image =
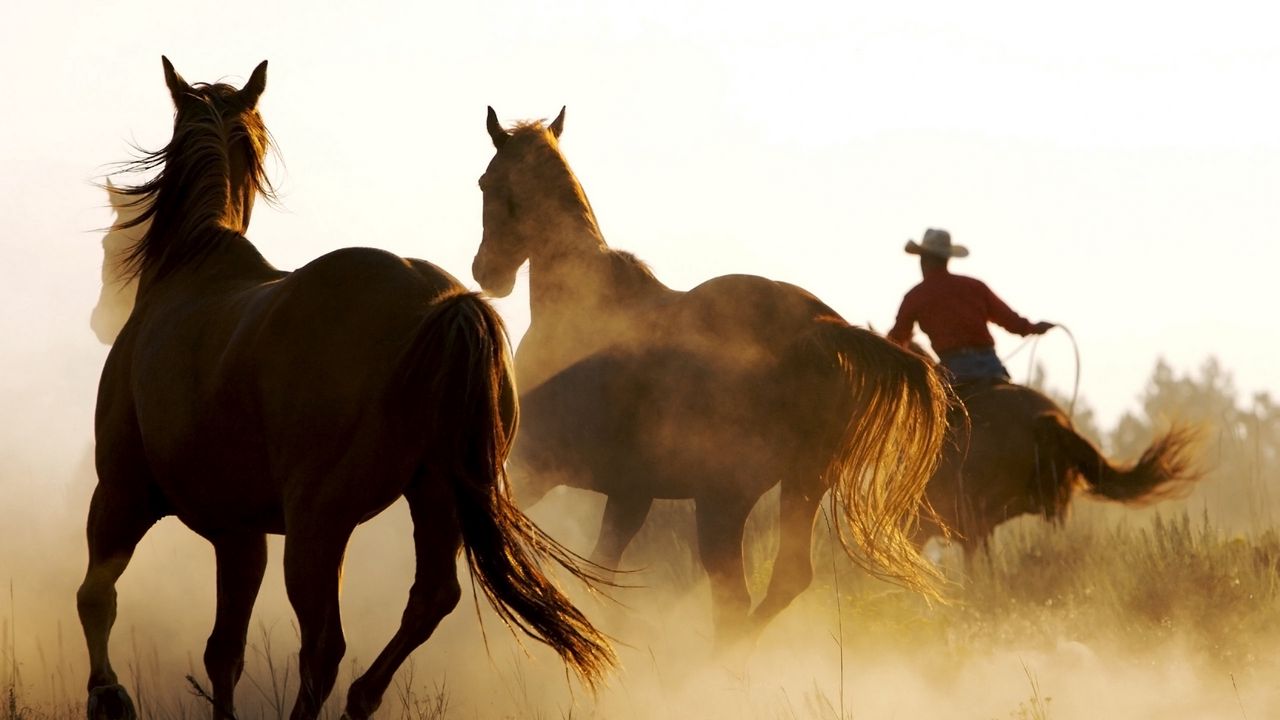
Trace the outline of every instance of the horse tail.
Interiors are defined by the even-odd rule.
[[[824,475],[832,490],[833,507],[838,508],[845,521],[836,523],[840,541],[852,559],[872,574],[938,599],[937,583],[940,577],[912,541],[922,510],[942,529],[946,526],[924,499],[925,489],[937,466],[948,430],[948,412],[955,398],[933,364],[872,332],[837,321],[825,321],[800,344],[799,355],[807,357],[809,377],[817,381],[807,399],[822,403],[838,417],[834,453]]]
[[[475,293],[457,292],[438,301],[422,324],[409,367],[433,369],[428,395],[438,447],[454,455],[456,464],[449,468],[463,544],[472,576],[505,624],[551,646],[592,689],[617,662],[609,642],[541,569],[548,559],[560,564],[576,577],[589,582],[597,580],[584,566],[582,560],[539,529],[512,501],[504,465],[518,424],[518,404],[505,326],[495,309]]]
[[[1035,429],[1038,446],[1048,452],[1050,457],[1061,458],[1083,478],[1089,493],[1100,498],[1132,504],[1144,504],[1184,494],[1201,475],[1195,468],[1190,456],[1196,437],[1193,431],[1184,427],[1176,427],[1156,439],[1142,454],[1136,462],[1126,467],[1113,465],[1091,442],[1074,431],[1060,413],[1045,413],[1035,417]]]

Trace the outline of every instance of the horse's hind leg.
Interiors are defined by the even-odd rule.
[[[592,563],[611,571],[618,569],[621,558],[626,549],[643,525],[652,505],[653,499],[628,495],[613,494],[608,496],[602,520],[599,538],[590,559]]]
[[[267,561],[266,536],[258,533],[219,536],[211,539],[215,549],[217,568],[217,604],[215,624],[206,646],[204,662],[212,687],[215,718],[234,717],[234,689],[243,671],[248,628],[254,603],[262,581]]]
[[[343,517],[341,510],[309,506],[292,508],[286,522],[284,565],[287,594],[298,620],[301,643],[299,654],[299,689],[290,720],[314,720],[333,687],[346,646],[341,623],[339,600],[341,570],[346,547],[356,523]]]
[[[460,598],[461,592],[457,579],[456,561],[461,542],[460,530],[453,509],[453,500],[446,484],[430,479],[418,479],[406,493],[413,521],[416,562],[415,577],[399,629],[368,670],[353,683],[348,693],[345,716],[354,720],[364,720],[377,709],[395,673],[411,652],[425,642],[434,631],[441,619],[454,609]]]
[[[814,574],[811,555],[813,526],[818,506],[823,494],[815,473],[813,482],[783,482],[780,494],[780,544],[766,596],[752,614],[752,629],[757,633],[810,585]]]
[[[745,576],[742,544],[746,520],[753,502],[741,497],[725,497],[717,495],[697,497],[696,502],[696,520],[700,556],[710,579],[717,647],[724,648],[740,638],[745,629],[750,602]]]
[[[87,711],[90,720],[131,720],[137,716],[134,707],[111,666],[108,653],[109,636],[117,614],[117,596],[115,584],[126,568],[138,543],[146,532],[161,516],[143,484],[126,486],[100,481],[93,495],[88,516],[87,531],[89,562],[84,580],[77,593],[77,606],[89,653],[90,665]]]

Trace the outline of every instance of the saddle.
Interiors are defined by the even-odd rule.
[[[951,380],[951,387],[962,402],[966,401],[971,397],[996,387],[1015,384],[1011,380],[995,377],[979,377],[960,380]]]

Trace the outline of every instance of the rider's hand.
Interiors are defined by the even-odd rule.
[[[1033,327],[1033,332],[1038,335],[1043,334],[1056,326],[1055,324],[1047,321],[1043,321],[1036,323]]]

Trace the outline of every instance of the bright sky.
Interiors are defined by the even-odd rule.
[[[760,274],[806,286],[854,321],[887,328],[919,269],[901,246],[930,226],[946,228],[974,253],[953,268],[982,278],[1024,316],[1067,324],[1081,344],[1084,395],[1108,424],[1134,402],[1159,355],[1186,371],[1216,353],[1246,391],[1280,391],[1271,273],[1280,258],[1280,94],[1280,48],[1274,4],[1076,2],[1053,7],[1023,2],[561,2],[550,11],[530,2],[362,4],[281,3],[10,2],[0,23],[0,66],[7,70],[0,146],[0,334],[0,450],[38,471],[43,451],[77,459],[90,439],[94,394],[104,352],[87,321],[99,290],[99,228],[110,221],[104,194],[87,183],[129,154],[128,140],[156,148],[168,139],[172,116],[158,58],[166,53],[189,81],[243,80],[259,60],[271,60],[262,109],[287,163],[272,174],[283,190],[283,210],[259,206],[249,237],[280,267],[291,268],[336,247],[366,244],[436,261],[473,286],[468,267],[481,235],[479,177],[492,153],[483,122],[490,103],[504,120],[551,116],[568,104],[563,148],[589,195],[611,245],[636,252],[675,288],[734,271]],[[1039,348],[1054,383],[1069,388],[1074,369],[1067,336],[1051,333]],[[518,336],[527,323],[527,285],[500,306]],[[997,348],[1010,353],[1021,341],[1000,333]],[[1025,353],[1010,363],[1016,377],[1025,376]]]

